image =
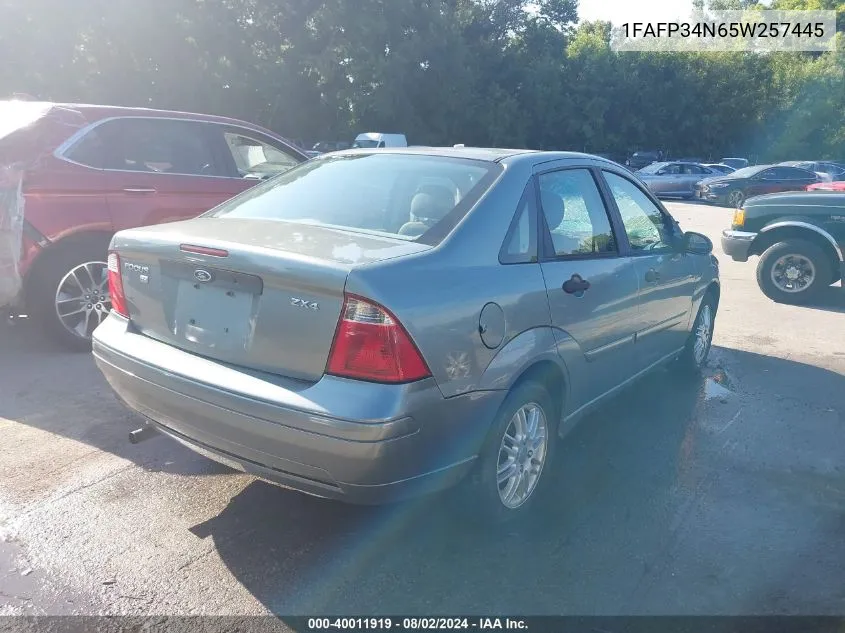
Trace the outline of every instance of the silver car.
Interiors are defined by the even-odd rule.
[[[121,399],[148,419],[152,428],[213,459],[298,491],[358,503],[378,503],[443,489],[460,482],[461,504],[498,520],[523,515],[548,486],[556,441],[584,414],[652,368],[674,361],[684,370],[699,370],[708,356],[720,293],[718,266],[706,236],[683,232],[661,205],[623,166],[584,154],[467,148],[353,150],[319,156],[192,220],[119,232],[113,239],[107,263],[113,312],[93,334],[93,350],[99,367]]]
[[[660,163],[654,163],[636,172],[649,189],[658,196],[665,196],[691,198],[695,195],[695,184],[704,179],[716,175],[722,175],[722,172],[716,170],[697,163],[683,162],[664,162]]]

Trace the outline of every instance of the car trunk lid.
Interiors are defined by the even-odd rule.
[[[397,238],[334,229],[329,227],[269,220],[201,218],[187,222],[179,222],[118,233],[113,243],[121,258],[121,272],[132,326],[146,336],[222,362],[306,380],[317,380],[324,372],[343,302],[346,278],[353,267],[385,259],[421,252],[431,247]]]

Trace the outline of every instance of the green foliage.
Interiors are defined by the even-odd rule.
[[[623,154],[638,149],[661,149],[671,153],[716,158],[729,154],[758,156],[761,160],[812,157],[845,158],[845,60],[842,53],[753,55],[745,53],[613,53],[609,23],[583,23],[575,27],[577,0],[201,0],[0,0],[0,96],[22,93],[56,101],[108,103],[218,113],[254,121],[294,138],[317,140],[349,139],[357,131],[405,132],[412,143],[517,146]],[[838,9],[841,29],[845,3],[835,0],[773,0],[772,8]],[[757,4],[743,0],[700,1],[711,8],[737,8]]]

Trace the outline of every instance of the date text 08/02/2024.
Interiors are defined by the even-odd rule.
[[[350,617],[346,618],[307,618],[307,631],[320,631],[343,630],[354,631],[377,630],[411,631],[428,630],[528,630],[525,620],[517,618],[483,617],[466,618],[426,617],[378,618]]]

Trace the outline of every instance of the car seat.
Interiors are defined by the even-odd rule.
[[[400,235],[419,237],[449,213],[455,206],[455,193],[445,186],[435,185],[427,185],[415,194],[411,202],[410,215],[410,221],[404,224],[399,230]]]
[[[565,203],[562,197],[555,192],[549,189],[541,189],[541,203],[548,227],[550,231],[553,245],[556,253],[560,255],[570,254],[578,252],[581,243],[579,239],[564,234],[556,231],[563,221],[565,217]]]

